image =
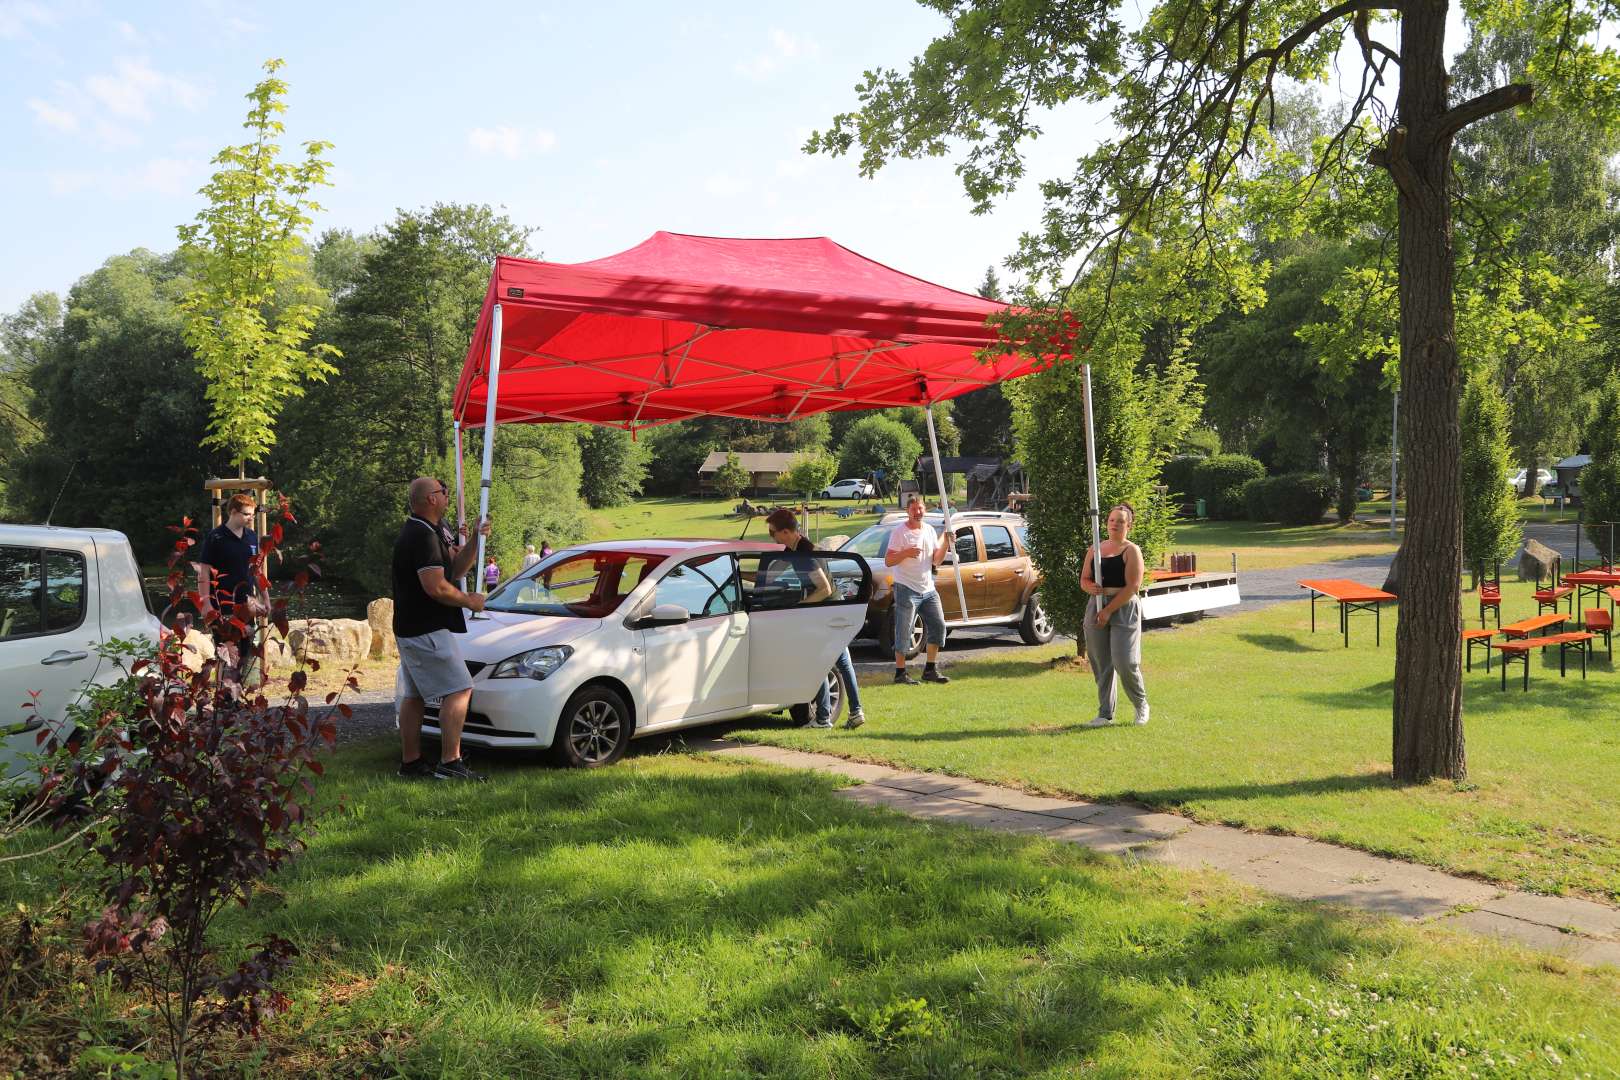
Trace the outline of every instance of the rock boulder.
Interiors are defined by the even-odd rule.
[[[1558,557],[1558,553],[1546,545],[1534,539],[1528,539],[1519,557],[1518,570],[1520,580],[1536,580],[1552,578]]]
[[[397,658],[398,654],[397,644],[392,629],[392,621],[394,610],[394,601],[390,598],[380,598],[371,602],[367,608],[367,620],[372,632],[370,656],[374,658]]]
[[[370,657],[372,646],[372,629],[368,622],[350,619],[310,619],[297,621],[290,625],[287,642],[292,654],[300,663],[315,659],[323,665],[334,664],[344,668]]]

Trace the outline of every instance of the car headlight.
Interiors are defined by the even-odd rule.
[[[543,680],[556,671],[573,653],[571,646],[563,645],[535,649],[509,658],[498,663],[491,674],[490,678],[528,678],[536,680]]]

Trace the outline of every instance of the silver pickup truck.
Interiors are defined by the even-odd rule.
[[[98,656],[100,645],[115,638],[160,640],[159,620],[148,611],[136,560],[126,536],[111,530],[0,524],[0,780],[13,777],[24,767],[23,755],[36,750],[39,726],[59,724],[87,685],[113,682],[121,675],[117,665]]]

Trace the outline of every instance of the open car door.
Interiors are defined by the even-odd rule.
[[[749,703],[756,707],[779,707],[811,701],[835,661],[861,630],[871,589],[871,572],[864,558],[849,552],[783,552],[740,554],[744,603],[749,619]]]

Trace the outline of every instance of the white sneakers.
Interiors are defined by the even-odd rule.
[[[849,714],[844,725],[846,729],[854,729],[862,726],[865,722],[864,710],[856,709]]]
[[[1134,722],[1136,726],[1146,725],[1149,721],[1150,709],[1147,704],[1143,704],[1136,712]],[[1086,727],[1097,728],[1109,726],[1113,723],[1113,719],[1099,715],[1087,723]]]

